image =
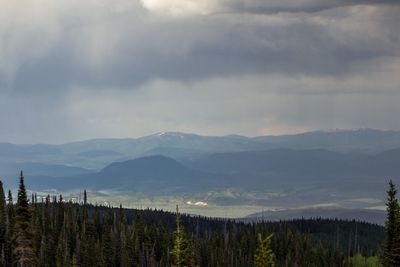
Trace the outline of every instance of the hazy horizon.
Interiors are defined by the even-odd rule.
[[[18,145],[43,145],[47,144],[52,145],[61,145],[71,143],[83,142],[88,141],[95,140],[118,139],[137,139],[154,136],[158,136],[166,134],[183,134],[200,136],[205,137],[220,137],[239,136],[247,138],[267,137],[291,136],[312,133],[329,133],[352,132],[363,131],[368,130],[386,132],[400,132],[400,130],[390,129],[366,128],[338,128],[334,129],[312,129],[304,131],[292,132],[288,132],[279,134],[253,135],[247,135],[235,133],[229,133],[217,135],[197,133],[193,132],[175,131],[162,131],[149,133],[144,135],[136,136],[128,136],[114,137],[100,136],[84,139],[77,139],[68,141],[52,142],[38,142],[24,143],[12,142],[5,140],[0,140],[0,143],[6,143]]]

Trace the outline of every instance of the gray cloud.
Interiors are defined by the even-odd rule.
[[[103,136],[119,137],[136,136],[164,130],[177,130],[212,134],[239,133],[251,135],[273,132],[342,127],[379,127],[400,129],[400,123],[392,115],[400,109],[383,104],[399,100],[400,40],[399,23],[400,5],[392,1],[357,0],[353,1],[326,1],[318,0],[284,1],[172,0],[112,1],[44,0],[43,8],[37,8],[37,1],[29,0],[24,2],[0,0],[0,53],[0,125],[0,139],[21,142],[57,142]]]
[[[394,0],[333,0],[329,1],[319,0],[300,0],[296,1],[292,0],[277,0],[267,1],[261,0],[245,1],[237,0],[235,1],[227,0],[223,2],[226,10],[230,10],[234,12],[247,12],[260,14],[264,14],[281,12],[311,12],[311,13],[340,7],[344,7],[360,5],[381,5],[390,4],[388,5],[398,4],[398,1]]]
[[[205,0],[201,1],[187,0],[173,0],[169,1],[153,0],[140,0],[147,9],[161,13],[167,13],[179,16],[189,14],[207,14],[230,13],[244,13],[267,14],[283,12],[294,13],[300,12],[311,13],[342,7],[347,7],[361,5],[394,5],[399,3],[395,0],[332,0],[328,1],[324,0],[271,0],[267,1],[263,0],[249,0],[245,1],[241,0]]]
[[[84,19],[86,14],[83,10],[67,20],[64,15],[20,29],[19,24],[6,30],[11,36],[10,41],[4,37],[4,42],[21,48],[12,50],[2,49],[5,54],[3,76],[9,75],[8,79],[2,78],[2,87],[11,87],[17,90],[56,90],[78,85],[89,87],[131,87],[158,78],[177,80],[193,80],[232,75],[258,74],[263,75],[273,73],[336,75],[359,71],[354,67],[361,62],[368,64],[369,60],[386,56],[399,56],[400,46],[400,35],[397,30],[399,6],[368,6],[353,8],[340,8],[327,12],[312,14],[275,14],[271,15],[225,14],[206,16],[167,17],[145,12],[139,4],[119,12],[98,15],[91,19]],[[326,1],[298,1],[303,4],[317,6]],[[251,3],[257,7],[257,1],[241,2],[237,3]],[[282,1],[281,5],[289,5],[292,1]],[[70,20],[76,20],[72,27]],[[335,1],[339,4],[345,1]],[[51,27],[47,24],[57,24]]]

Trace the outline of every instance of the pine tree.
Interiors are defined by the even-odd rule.
[[[395,186],[391,180],[389,183],[389,189],[387,192],[388,196],[386,205],[387,207],[387,219],[385,223],[385,239],[383,261],[385,266],[391,267],[392,266],[400,266],[400,242],[399,238],[400,232],[399,222],[400,217],[399,215],[400,209],[398,201],[396,197],[397,191]]]
[[[105,230],[105,231],[102,236],[102,250],[103,261],[106,267],[107,266],[114,266],[114,261],[115,263],[114,256],[114,247],[112,246],[111,227],[107,227]]]
[[[272,234],[263,239],[261,234],[258,234],[257,238],[258,240],[258,245],[255,256],[254,257],[254,263],[256,267],[274,267],[275,265],[274,259],[274,255],[270,246],[272,237]]]
[[[85,188],[84,193],[84,203],[82,204],[87,205],[87,193]]]
[[[15,224],[15,238],[14,236],[16,246],[15,250],[17,265],[19,267],[30,267],[36,265],[36,258],[33,247],[33,235],[31,227],[31,216],[28,203],[27,194],[24,183],[24,179],[22,171],[21,171],[16,211]]]
[[[7,226],[6,230],[7,232],[6,237],[7,235],[5,254],[6,262],[6,266],[14,266],[14,257],[13,248],[14,242],[13,238],[14,234],[14,219],[15,213],[14,215],[13,199],[12,195],[11,190],[8,191],[7,206]]]
[[[176,228],[174,242],[174,246],[171,252],[172,256],[172,266],[177,267],[190,266],[194,266],[194,254],[189,245],[189,243],[186,237],[185,231],[183,227],[181,226],[179,210],[177,204],[176,211]]]
[[[4,192],[2,183],[0,180],[0,262],[1,266],[5,266],[6,264],[6,251],[7,235],[6,237],[7,231],[7,220],[6,205]]]

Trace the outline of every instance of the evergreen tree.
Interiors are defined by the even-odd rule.
[[[0,266],[5,266],[6,264],[6,249],[7,235],[6,237],[7,231],[7,220],[6,205],[4,192],[2,183],[0,180]]]
[[[271,244],[272,234],[267,236],[264,240],[261,234],[259,233],[257,237],[258,242],[258,246],[254,257],[254,261],[255,267],[273,267],[275,266],[274,257],[275,257],[273,253],[271,248]]]
[[[85,188],[84,193],[84,203],[82,204],[87,205],[87,193]]]
[[[179,210],[177,204],[176,209],[176,228],[174,240],[174,246],[171,252],[172,256],[172,266],[177,267],[190,266],[194,266],[194,254],[189,245],[189,243],[186,237],[185,231],[183,227],[181,226]]]
[[[11,190],[8,191],[7,206],[7,226],[6,230],[7,232],[6,236],[7,236],[5,252],[6,264],[6,266],[13,266],[14,264],[14,258],[13,247],[14,241],[13,243],[14,229],[14,213],[13,200]]]
[[[104,232],[102,238],[103,236],[102,243],[102,253],[103,259],[105,266],[114,266],[115,259],[114,258],[114,248],[112,245],[112,239],[111,235],[112,235],[110,227],[107,227]]]
[[[41,238],[39,258],[40,256],[40,262],[43,267],[49,267],[54,265],[55,259],[55,249],[54,249],[57,245],[54,240],[59,237],[54,234],[52,227],[53,223],[53,219],[51,215],[51,206],[55,206],[50,204],[51,197],[48,195],[46,198],[45,203],[43,209],[42,224]],[[52,202],[55,203],[57,202]]]
[[[40,216],[39,212],[39,205],[35,204],[31,207],[32,215],[32,220],[31,218],[32,223],[33,237],[34,249],[36,253],[36,257],[40,259],[40,251],[42,243],[42,216]]]
[[[387,207],[387,219],[385,223],[385,239],[383,261],[385,266],[391,267],[392,266],[400,266],[400,243],[399,236],[400,232],[399,221],[399,215],[400,209],[398,201],[396,197],[397,191],[395,186],[391,180],[389,183],[389,189],[387,192],[388,196],[386,205]]]
[[[27,194],[24,183],[24,179],[22,171],[21,171],[16,211],[15,224],[15,236],[14,238],[16,247],[15,250],[17,266],[20,267],[29,267],[36,266],[36,258],[33,246],[33,234],[31,228],[31,216],[28,203]]]

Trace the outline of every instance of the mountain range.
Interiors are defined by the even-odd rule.
[[[141,194],[154,197],[161,196],[181,196],[186,199],[196,198],[211,205],[243,205],[280,208],[319,204],[327,204],[345,208],[383,208],[386,188],[389,178],[400,183],[400,132],[362,129],[361,130],[314,132],[294,135],[278,136],[247,137],[232,135],[219,137],[203,136],[173,132],[156,134],[136,139],[99,139],[56,145],[43,144],[33,145],[0,144],[0,176],[7,187],[16,188],[19,170],[24,170],[29,187],[37,191],[54,191],[61,192],[86,189],[96,192],[111,190],[121,195]]]
[[[335,188],[347,186],[353,191],[362,190],[369,186],[386,185],[386,180],[390,178],[397,181],[400,173],[400,149],[387,151],[374,155],[355,153],[342,153],[319,149],[305,150],[283,149],[273,149],[264,151],[229,152],[206,155],[198,159],[185,160],[179,161],[162,155],[146,156],[130,160],[112,163],[98,171],[88,171],[82,168],[54,165],[32,164],[2,164],[2,171],[11,172],[10,168],[25,167],[29,182],[33,188],[54,188],[61,190],[80,188],[103,189],[116,189],[124,191],[146,191],[164,188],[175,188],[188,191],[227,188],[240,188],[246,190],[255,190],[263,188],[280,188],[284,185],[296,186],[335,185]],[[66,175],[57,175],[57,171]]]
[[[292,135],[274,136],[246,137],[237,135],[219,136],[204,136],[175,132],[168,132],[155,134],[139,138],[115,139],[98,139],[62,144],[49,144],[21,145],[6,143],[0,143],[0,163],[33,163],[52,164],[83,168],[91,170],[100,170],[110,163],[153,155],[163,155],[180,161],[198,159],[204,156],[215,153],[249,151],[259,151],[282,148],[306,150],[304,149],[322,149],[346,153],[353,152],[371,154],[382,152],[391,149],[400,147],[400,132],[394,131],[385,131],[369,129],[353,130],[318,131]],[[0,171],[0,175],[5,174]]]

